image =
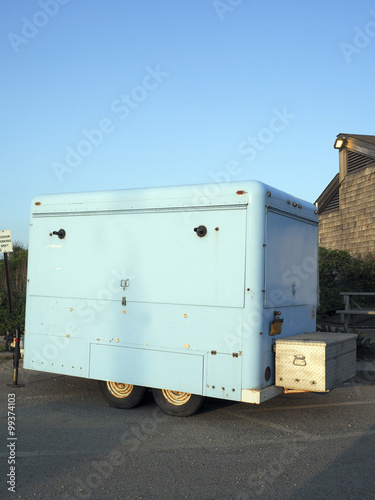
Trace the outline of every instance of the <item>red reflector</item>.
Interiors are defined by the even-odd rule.
[[[242,195],[245,194],[245,191],[243,190],[239,190],[235,193],[238,195]]]
[[[36,204],[37,206],[41,205],[41,202],[35,202],[35,206]]]
[[[297,207],[297,203],[294,202],[293,205],[295,207]]]

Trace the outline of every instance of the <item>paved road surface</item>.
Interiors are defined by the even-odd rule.
[[[350,499],[373,500],[375,496],[375,377],[357,378],[326,394],[298,394],[282,395],[261,405],[233,404],[212,399],[207,400],[200,414],[187,418],[177,418],[164,415],[149,395],[141,407],[131,410],[117,410],[106,405],[99,392],[95,381],[20,370],[19,382],[26,382],[25,387],[14,390],[5,384],[12,381],[12,364],[10,360],[0,365],[1,416],[1,466],[0,499],[27,499],[216,499]],[[7,411],[8,394],[15,393],[16,441],[8,440]],[[14,457],[10,444],[15,443],[16,493],[8,492],[6,483],[11,466],[7,462]]]

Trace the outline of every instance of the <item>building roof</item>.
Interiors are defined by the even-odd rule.
[[[351,134],[341,133],[337,135],[337,138],[349,139],[350,138],[356,139],[361,141],[366,142],[375,146],[375,136],[371,135],[365,135]]]
[[[374,165],[375,161],[375,135],[364,135],[339,133],[336,138],[345,140],[341,149],[347,149],[347,167],[346,172],[351,173],[355,172],[363,168]],[[315,203],[317,204],[319,213],[335,210],[339,209],[339,193],[340,183],[339,174],[337,174],[319,196]]]
[[[315,202],[318,209],[318,213],[321,213],[323,211],[329,211],[334,210],[338,208],[339,198],[339,172],[332,180],[320,195]]]

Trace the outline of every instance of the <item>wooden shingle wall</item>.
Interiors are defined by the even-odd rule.
[[[370,254],[375,256],[375,165],[350,174],[346,175],[340,187],[340,209],[319,214],[319,245],[330,249],[345,250],[349,251],[352,256],[359,257],[364,257]]]

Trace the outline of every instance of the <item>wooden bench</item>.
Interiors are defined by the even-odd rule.
[[[375,292],[341,292],[340,295],[342,295],[344,298],[345,309],[341,310],[337,310],[336,313],[341,313],[341,319],[344,325],[345,330],[348,330],[349,324],[350,319],[351,321],[353,330],[355,327],[355,315],[375,315],[375,308],[371,309],[371,308],[366,309],[361,306],[355,301],[353,297],[362,296],[375,296]]]

